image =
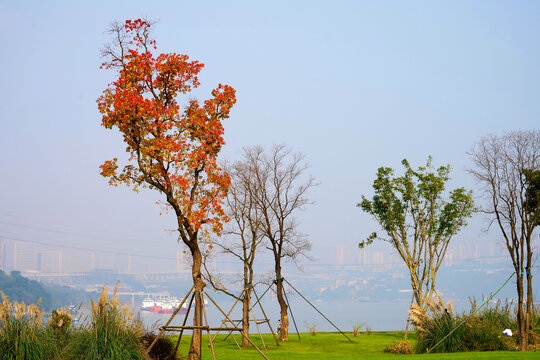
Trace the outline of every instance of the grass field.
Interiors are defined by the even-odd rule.
[[[362,334],[357,337],[347,334],[354,342],[350,342],[342,335],[338,333],[319,333],[315,336],[300,333],[301,341],[295,333],[291,333],[288,342],[280,343],[279,348],[275,343],[271,335],[264,335],[264,340],[269,350],[262,350],[270,360],[285,359],[289,360],[302,359],[393,359],[402,358],[407,360],[420,359],[540,359],[540,351],[526,353],[514,351],[482,352],[476,352],[418,355],[400,355],[383,352],[386,345],[403,339],[403,332],[372,332],[370,336]],[[224,336],[220,336],[213,342],[217,359],[236,359],[243,360],[264,358],[253,348],[240,350],[231,338],[224,341]],[[211,349],[207,347],[209,338],[205,335],[203,349],[203,359],[212,359]],[[179,354],[186,355],[190,337],[182,337]],[[257,346],[262,349],[262,343],[257,334],[250,336]],[[235,335],[236,340],[240,342],[240,335]]]

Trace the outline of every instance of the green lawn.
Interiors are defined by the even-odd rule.
[[[289,360],[302,359],[391,359],[402,358],[407,360],[418,359],[540,359],[540,352],[529,352],[525,353],[513,351],[458,353],[419,355],[398,355],[383,352],[386,345],[399,341],[403,338],[403,332],[372,332],[370,336],[361,334],[357,337],[347,334],[355,343],[350,342],[342,335],[338,333],[318,333],[316,337],[308,334],[301,334],[301,341],[295,333],[291,333],[288,342],[280,343],[279,348],[275,343],[271,335],[264,335],[264,340],[269,350],[263,350],[265,354],[270,360],[285,359]],[[219,335],[214,344],[217,359],[264,359],[254,348],[239,350],[231,337],[223,342],[224,336]],[[211,349],[207,348],[208,338],[205,334],[203,349],[203,359],[212,359]],[[185,356],[186,354],[190,337],[182,338],[180,354]],[[258,347],[262,348],[261,339],[254,333],[251,337]],[[235,338],[240,341],[238,333]]]

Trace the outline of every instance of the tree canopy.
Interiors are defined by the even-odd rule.
[[[536,226],[540,225],[540,170],[523,169],[523,173],[525,178],[526,186],[526,209],[535,225]]]
[[[445,186],[449,179],[450,167],[445,165],[434,170],[430,157],[425,165],[414,170],[405,158],[402,162],[405,172],[403,176],[395,176],[393,168],[383,167],[378,169],[377,176],[373,183],[374,196],[370,199],[362,195],[362,201],[357,205],[374,218],[386,235],[381,238],[375,231],[358,245],[362,248],[377,239],[389,242],[397,251],[409,270],[414,294],[417,304],[421,306],[424,298],[431,297],[435,287],[435,277],[444,257],[451,238],[465,226],[474,209],[471,191],[461,188],[453,189],[445,200]]]

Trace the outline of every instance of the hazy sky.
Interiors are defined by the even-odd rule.
[[[307,155],[312,174],[322,183],[309,194],[316,203],[301,214],[302,228],[313,243],[313,254],[322,260],[335,261],[335,246],[354,245],[377,227],[356,205],[362,194],[371,194],[371,184],[379,166],[397,166],[405,156],[416,168],[431,154],[436,165],[452,164],[452,186],[477,187],[465,170],[469,163],[466,153],[481,136],[510,130],[539,128],[540,107],[540,3],[536,1],[323,1],[197,1],[10,1],[0,0],[0,28],[4,36],[2,43],[0,94],[1,129],[0,134],[0,236],[159,255],[168,254],[177,249],[176,238],[163,230],[175,228],[173,216],[159,216],[158,193],[148,192],[136,194],[126,188],[110,188],[97,167],[105,160],[123,154],[125,147],[117,133],[102,128],[95,101],[115,75],[100,68],[99,49],[110,39],[104,32],[111,21],[145,17],[159,21],[154,32],[159,51],[184,53],[206,65],[200,77],[202,85],[195,95],[203,100],[218,83],[226,83],[236,88],[238,101],[225,125],[227,144],[222,155],[224,159],[237,160],[244,145],[286,143]],[[459,241],[472,241],[482,236],[479,218],[461,233]]]

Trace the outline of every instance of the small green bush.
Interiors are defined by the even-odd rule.
[[[436,301],[427,301],[424,309],[413,305],[411,312],[411,319],[417,330],[418,340],[415,353],[455,352],[472,351],[484,351],[507,350],[513,349],[512,342],[516,340],[501,337],[502,331],[506,328],[511,328],[515,326],[515,321],[512,316],[511,303],[506,302],[503,306],[500,302],[475,313],[476,307],[476,300],[471,300],[472,309],[469,314],[455,315],[450,304],[444,304],[438,296]]]
[[[416,349],[416,353],[423,353],[430,349],[430,352],[457,352],[466,351],[464,339],[466,336],[466,327],[462,326],[454,330],[460,321],[460,317],[455,317],[444,314],[438,314],[438,316],[430,318],[429,320],[424,323],[423,330],[418,331],[418,340]],[[446,338],[441,343],[437,345],[445,336]],[[450,334],[453,329],[454,331]]]

